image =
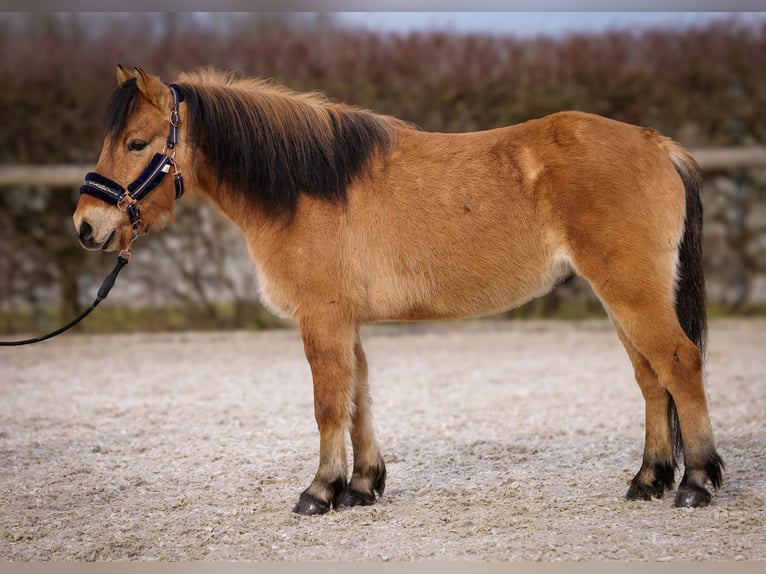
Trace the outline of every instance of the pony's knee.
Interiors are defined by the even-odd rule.
[[[321,432],[337,430],[344,430],[350,426],[354,417],[355,409],[351,384],[342,380],[342,375],[339,380],[331,376],[327,377],[315,373],[314,380],[314,409],[315,419]]]
[[[320,431],[345,430],[350,424],[350,418],[347,407],[334,400],[315,400],[314,410],[316,423]]]

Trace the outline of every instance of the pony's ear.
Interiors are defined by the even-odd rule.
[[[116,73],[118,85],[121,85],[127,81],[133,78],[134,76],[122,66],[118,64]]]
[[[158,108],[164,110],[166,101],[169,96],[168,90],[165,84],[161,81],[159,77],[148,74],[139,68],[134,68],[135,75],[139,91],[147,100]]]

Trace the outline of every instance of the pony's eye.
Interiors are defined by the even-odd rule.
[[[142,151],[149,144],[145,140],[135,139],[130,141],[129,140],[127,147],[129,151],[134,152]]]

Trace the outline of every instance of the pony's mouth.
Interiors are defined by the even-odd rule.
[[[107,238],[102,244],[100,248],[101,250],[106,251],[108,250],[116,235],[117,231],[113,230],[109,236]]]

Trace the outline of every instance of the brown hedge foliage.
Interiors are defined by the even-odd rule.
[[[726,21],[680,31],[613,32],[600,35],[571,35],[558,40],[431,33],[391,35],[306,25],[265,27],[255,15],[233,16],[224,30],[181,15],[138,15],[115,17],[75,14],[65,16],[36,15],[0,17],[0,162],[50,163],[93,160],[100,146],[101,117],[114,83],[114,65],[140,66],[171,80],[178,71],[208,64],[233,69],[242,73],[271,77],[298,90],[322,90],[332,97],[406,119],[428,130],[457,131],[493,128],[568,108],[586,110],[637,124],[650,125],[691,145],[738,145],[766,138],[766,73],[766,28]]]

